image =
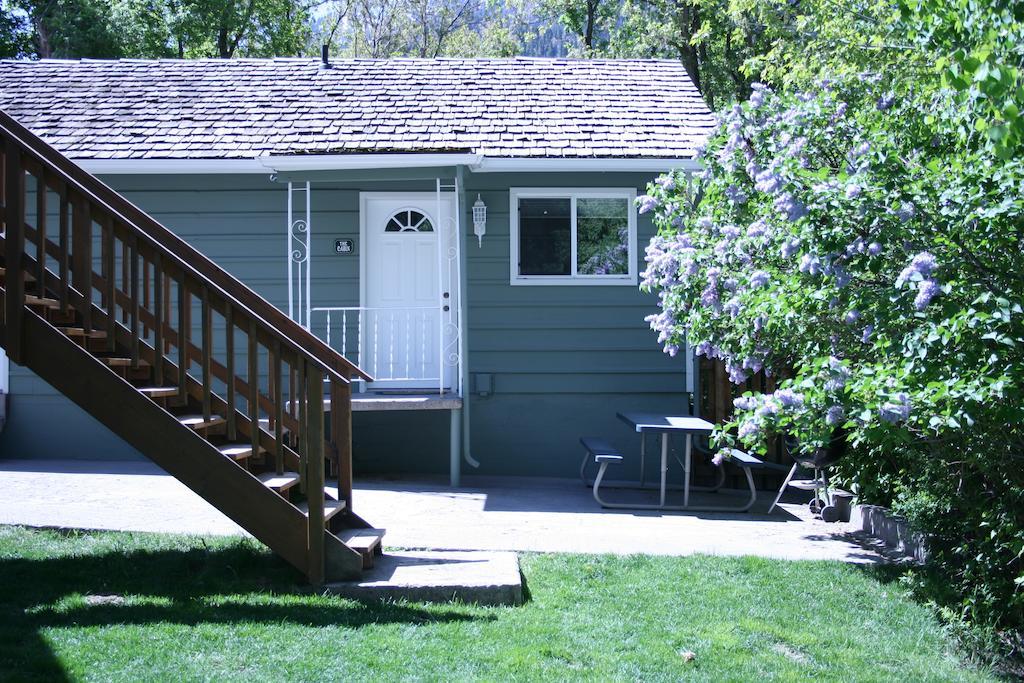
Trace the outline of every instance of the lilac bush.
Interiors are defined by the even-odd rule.
[[[699,156],[704,169],[690,184],[677,171],[652,184],[637,206],[652,214],[660,232],[647,248],[642,287],[657,294],[662,311],[647,320],[668,353],[675,354],[688,345],[699,355],[723,361],[731,382],[741,385],[762,368],[780,381],[774,394],[745,393],[736,399],[734,421],[718,427],[716,442],[763,452],[770,436],[789,434],[806,450],[825,447],[838,437],[848,440],[850,454],[840,467],[844,481],[862,496],[910,514],[937,536],[958,529],[948,540],[949,564],[970,568],[959,585],[980,592],[970,610],[995,609],[1011,595],[1024,608],[1024,466],[1024,163],[972,137],[971,112],[942,88],[906,94],[867,74],[823,83],[809,91],[783,95],[757,85],[749,100],[720,113],[720,126]],[[983,524],[999,530],[983,542],[996,549],[979,555],[973,529]],[[998,569],[1006,576],[995,590],[993,578],[977,578]]]
[[[785,97],[760,84],[748,101],[720,114],[720,129],[700,155],[705,168],[694,186],[671,175],[659,179],[637,203],[641,212],[653,211],[661,233],[648,247],[643,286],[658,293],[664,313],[648,318],[668,353],[676,353],[688,339],[698,354],[722,360],[733,382],[742,383],[758,369],[785,374],[780,394],[755,404],[738,403],[736,422],[718,434],[721,441],[736,435],[749,448],[762,449],[769,433],[791,431],[807,449],[826,445],[840,420],[854,441],[938,438],[975,421],[987,402],[1004,400],[1012,390],[1006,359],[997,373],[983,371],[980,354],[949,345],[950,335],[963,334],[963,327],[984,323],[992,334],[1019,334],[1018,323],[995,315],[1006,308],[1014,317],[1020,307],[992,285],[989,263],[1001,274],[1021,273],[1020,252],[999,254],[996,245],[969,234],[970,213],[986,210],[962,193],[967,180],[949,177],[968,170],[937,141],[917,106],[901,102],[892,91],[875,92],[875,77],[826,83],[812,92]],[[848,370],[841,383],[832,376],[835,362]],[[797,404],[784,397],[802,396]]]

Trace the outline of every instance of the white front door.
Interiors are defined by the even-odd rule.
[[[358,364],[377,380],[371,386],[378,388],[450,388],[458,357],[456,332],[458,264],[454,256],[454,195],[442,192],[439,203],[437,193],[361,193],[361,227],[363,239],[361,354]]]

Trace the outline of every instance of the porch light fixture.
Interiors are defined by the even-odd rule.
[[[487,209],[479,194],[478,197],[472,208],[474,233],[478,238],[479,247],[482,247],[482,239],[486,232],[486,217]]]

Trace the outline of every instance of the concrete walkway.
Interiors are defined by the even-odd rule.
[[[763,491],[752,513],[666,513],[601,509],[579,481],[520,478],[466,478],[467,485],[457,489],[427,480],[360,480],[353,495],[355,511],[376,526],[387,529],[386,545],[393,548],[453,550],[497,550],[614,553],[754,555],[790,559],[830,559],[851,562],[875,562],[882,559],[843,524],[826,524],[812,518],[803,504],[785,504],[770,516],[763,513],[774,494]],[[148,462],[0,461],[0,524],[205,534],[237,534],[241,529],[181,484]],[[721,503],[730,493],[696,496],[692,502]],[[608,497],[651,496],[644,492],[611,491]]]

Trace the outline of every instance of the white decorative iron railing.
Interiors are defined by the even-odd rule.
[[[445,325],[440,307],[369,308],[365,307],[312,307],[312,331],[334,349],[370,374],[376,383],[415,383],[422,386],[436,386],[442,391],[446,388],[444,366],[439,351],[439,344],[444,344]]]

